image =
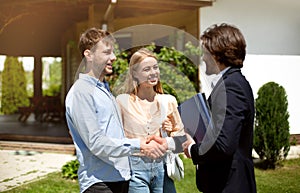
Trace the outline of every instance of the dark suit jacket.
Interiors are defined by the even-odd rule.
[[[210,149],[204,153],[200,151],[200,148],[205,146],[205,140],[200,144],[196,144],[191,147],[191,154],[193,162],[197,166],[196,177],[196,181],[198,189],[205,193],[252,193],[256,192],[256,186],[254,174],[254,168],[252,158],[253,132],[254,116],[254,100],[252,90],[248,82],[242,74],[240,68],[229,68],[223,75],[214,88],[208,100],[212,113],[212,118],[214,125],[213,131],[217,131],[218,134]]]

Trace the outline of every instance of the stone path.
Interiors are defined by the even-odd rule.
[[[57,171],[61,171],[62,166],[69,161],[76,159],[74,155],[67,154],[49,153],[42,153],[34,151],[26,151],[22,150],[18,151],[12,150],[0,150],[0,192],[4,191],[35,180],[40,178],[44,176],[49,173]]]

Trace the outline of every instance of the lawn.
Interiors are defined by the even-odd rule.
[[[257,186],[258,193],[300,193],[300,185],[299,181],[300,177],[300,159],[293,159],[285,161],[282,167],[275,170],[261,170],[256,168],[255,171]],[[77,181],[67,180],[62,178],[60,172],[50,174],[45,178],[39,180],[16,188],[5,192],[6,193],[78,193],[79,191],[78,185]],[[195,169],[190,159],[184,159],[185,169],[185,178],[181,181],[176,183],[177,193],[195,193],[199,192],[196,187],[195,182]]]

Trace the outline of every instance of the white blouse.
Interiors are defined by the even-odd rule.
[[[177,109],[178,104],[175,97],[171,95],[167,94],[157,94],[152,102],[146,101],[148,100],[143,100],[136,96],[127,94],[120,94],[116,99],[120,107],[122,119],[126,137],[131,138],[145,138],[150,135],[154,135],[161,136],[160,132],[160,128],[165,118],[162,118],[164,113],[162,110],[162,101],[167,102],[167,112],[166,116],[168,117],[172,124],[172,128],[170,129],[162,128],[168,131],[169,136],[181,135],[185,135],[184,131],[184,127]]]

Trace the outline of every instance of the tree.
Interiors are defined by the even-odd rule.
[[[62,66],[61,62],[56,59],[51,63],[49,63],[49,79],[43,79],[44,84],[45,84],[47,89],[43,89],[43,95],[48,96],[58,96],[61,91],[62,77],[61,79],[62,73]],[[46,60],[45,62],[47,62]]]
[[[281,160],[285,159],[288,154],[290,147],[289,140],[290,136],[289,131],[289,121],[288,123],[289,114],[287,110],[288,106],[287,96],[284,88],[276,83],[274,82],[269,82],[264,85],[259,89],[258,93],[258,97],[255,101],[256,113],[255,119],[254,142],[254,148],[257,153],[262,160],[264,160],[264,167],[274,169]]]
[[[2,88],[1,107],[1,111],[5,114],[12,114],[18,112],[18,107],[24,106],[28,106],[29,102],[26,90],[26,83],[25,72],[22,63],[18,61],[17,57],[7,56],[4,64],[4,68],[2,76]]]

